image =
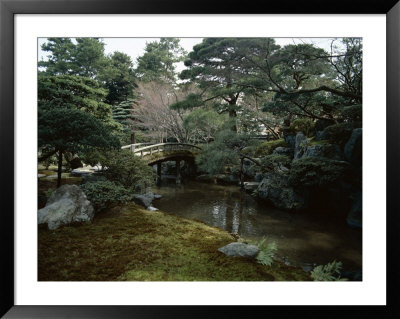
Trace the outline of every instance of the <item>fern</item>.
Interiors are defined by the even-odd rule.
[[[345,281],[348,279],[346,278],[340,278],[340,271],[342,267],[342,262],[338,261],[338,263],[336,260],[326,265],[320,265],[314,268],[311,272],[311,278],[315,281]]]
[[[277,250],[277,246],[275,242],[266,243],[266,237],[262,237],[264,238],[258,243],[258,247],[260,248],[260,252],[258,254],[256,258],[257,262],[263,265],[271,266],[273,262],[273,258],[276,250]]]

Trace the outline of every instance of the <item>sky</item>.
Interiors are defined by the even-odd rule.
[[[146,42],[150,42],[160,39],[158,38],[101,38],[105,45],[105,54],[111,54],[116,51],[122,52],[128,54],[132,59],[135,67],[136,65],[136,59],[144,53],[144,49],[146,45]],[[283,46],[289,44],[297,44],[302,42],[307,43],[312,43],[319,47],[329,51],[331,42],[333,38],[275,38],[277,44]],[[187,52],[191,51],[194,45],[200,43],[203,38],[180,38],[180,44]],[[41,50],[41,45],[46,42],[46,38],[38,38],[38,60],[46,59],[47,53]],[[177,64],[177,71],[181,71],[183,68],[183,63]]]

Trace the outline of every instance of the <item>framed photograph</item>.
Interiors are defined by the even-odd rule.
[[[341,1],[325,4],[312,1],[268,4],[245,3],[240,8],[207,1],[196,7],[180,1],[12,1],[0,0],[1,45],[0,50],[0,108],[3,247],[0,314],[7,318],[125,318],[237,316],[252,314],[343,317],[374,313],[376,317],[391,318],[399,315],[396,268],[399,218],[395,181],[398,177],[399,95],[400,4],[396,0],[379,3],[372,1]]]

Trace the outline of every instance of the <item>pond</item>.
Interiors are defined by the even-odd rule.
[[[283,211],[270,206],[266,203],[258,201],[237,186],[226,186],[189,181],[179,185],[164,182],[159,186],[154,188],[154,192],[164,196],[154,201],[153,205],[163,211],[184,217],[201,221],[207,224],[221,228],[232,233],[238,233],[241,238],[260,241],[265,235],[268,241],[275,241],[278,247],[277,258],[287,264],[301,267],[308,272],[316,265],[325,264],[334,260],[341,261],[343,265],[343,269],[348,271],[361,270],[362,266],[362,230],[348,227],[343,216],[327,216],[322,212],[308,212],[296,213]]]

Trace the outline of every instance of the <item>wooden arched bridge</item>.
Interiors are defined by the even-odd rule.
[[[180,163],[182,160],[188,163],[189,166],[194,167],[194,159],[196,155],[198,155],[201,150],[201,148],[195,145],[184,143],[160,143],[156,144],[150,143],[135,143],[128,145],[122,146],[122,149],[127,149],[131,151],[134,155],[142,158],[147,164],[152,166],[157,164],[157,174],[160,181],[161,175],[161,163],[167,161],[175,161],[176,165],[176,180],[179,184],[181,179],[180,168]]]

